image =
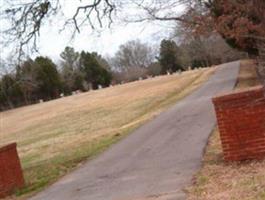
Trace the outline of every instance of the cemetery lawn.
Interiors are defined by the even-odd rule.
[[[222,149],[218,129],[216,129],[210,138],[207,146],[205,152],[202,169],[198,172],[194,178],[194,183],[191,187],[187,188],[188,200],[221,200],[225,199],[232,200],[265,200],[265,161],[252,161],[225,163],[222,156]],[[253,61],[246,60],[241,62],[241,68],[236,89],[235,90],[245,89],[249,87],[258,85],[258,83]]]
[[[42,189],[78,166],[83,162],[95,156],[131,132],[142,124],[151,119],[192,92],[207,80],[216,68],[206,68],[197,70],[184,72],[180,75],[176,74],[167,76],[161,76],[145,80],[138,81],[94,91],[79,94],[43,103],[23,107],[0,113],[0,146],[13,142],[17,142],[19,155],[21,159],[26,185],[24,189],[17,191],[15,198],[23,199]]]

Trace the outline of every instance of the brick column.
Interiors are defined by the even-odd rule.
[[[256,87],[246,91],[237,92],[230,94],[213,98],[217,119],[222,145],[224,155],[224,159],[228,161],[235,161],[251,159],[261,159],[265,157],[265,100],[262,87]]]
[[[22,188],[24,185],[24,180],[20,163],[16,147],[16,143],[13,143],[8,145],[1,148],[0,149],[0,198],[2,198],[6,196],[11,194],[15,189]]]

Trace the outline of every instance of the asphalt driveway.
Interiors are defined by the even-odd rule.
[[[30,199],[33,200],[130,200],[155,199],[172,200],[185,199],[185,194],[182,189],[190,184],[193,174],[200,168],[203,151],[208,138],[216,123],[211,98],[217,94],[230,91],[234,88],[238,74],[240,62],[234,62],[221,65],[210,79],[201,87],[193,93],[179,102],[173,107],[160,115],[153,120],[139,128],[127,137],[93,160],[89,161],[80,168],[69,174],[42,192]]]

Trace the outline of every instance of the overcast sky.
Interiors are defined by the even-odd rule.
[[[143,42],[146,42],[157,47],[162,39],[169,37],[174,27],[173,22],[154,22],[134,23],[124,24],[122,19],[126,18],[129,14],[138,14],[139,10],[132,8],[118,14],[120,19],[114,17],[114,24],[112,24],[111,28],[97,29],[97,31],[92,31],[90,27],[87,27],[82,30],[80,34],[77,34],[74,40],[70,40],[71,31],[67,29],[60,33],[60,30],[64,22],[63,18],[71,18],[80,2],[71,0],[61,0],[62,5],[63,17],[58,17],[54,20],[45,24],[42,28],[38,42],[39,46],[39,52],[41,55],[48,56],[56,60],[60,59],[59,55],[66,46],[71,46],[78,50],[96,51],[104,56],[104,55],[108,55],[112,56],[117,51],[119,46],[130,40],[139,39]],[[3,50],[1,51],[2,57],[7,55],[8,49]],[[0,0],[1,4],[3,5],[4,0]],[[11,0],[15,2],[19,0]],[[88,1],[84,1],[86,4]],[[0,26],[4,26],[2,23]]]
[[[74,40],[70,40],[70,36],[66,32],[59,33],[57,27],[52,26],[46,26],[42,32],[40,39],[40,53],[57,59],[59,55],[63,50],[66,45],[74,47],[78,51],[84,50],[91,51],[96,51],[103,55],[113,55],[117,51],[119,46],[130,40],[139,39],[143,42],[150,43],[150,45],[158,45],[161,39],[165,38],[169,36],[172,30],[172,26],[159,23],[147,23],[143,24],[137,23],[138,24],[132,23],[133,24],[121,25],[113,25],[111,29],[107,28],[99,33],[95,31],[83,31],[79,34],[77,34]]]

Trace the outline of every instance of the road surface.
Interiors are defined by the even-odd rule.
[[[31,200],[148,200],[154,199],[165,200],[172,200],[185,199],[185,194],[182,190],[191,183],[192,177],[200,167],[204,148],[208,138],[216,123],[211,98],[217,94],[230,91],[234,88],[238,74],[240,62],[234,62],[221,65],[210,79],[201,87],[193,93],[179,102],[173,107],[138,129],[127,137],[93,160],[89,161],[81,167],[63,178],[42,192],[31,198]]]

